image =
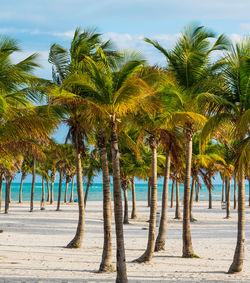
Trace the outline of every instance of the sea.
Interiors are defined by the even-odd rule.
[[[88,201],[102,201],[103,197],[102,188],[102,183],[93,183],[89,190],[88,197]],[[147,201],[147,192],[148,188],[147,184],[135,184],[136,194],[136,200],[141,201]],[[31,183],[23,183],[22,194],[22,201],[29,201],[31,193]],[[11,188],[11,201],[19,201],[19,193],[20,183],[14,183],[13,181]],[[217,184],[213,186],[212,199],[215,200],[221,200],[222,190],[222,184]],[[34,200],[37,201],[41,201],[42,193],[42,183],[36,183],[35,187]],[[208,191],[205,185],[202,185],[202,189],[199,196],[200,200],[209,200]],[[59,184],[55,182],[54,187],[54,200],[56,201],[58,197],[58,190]],[[163,185],[158,183],[158,200],[161,200]],[[179,187],[180,195],[180,202],[183,198],[183,189],[184,187],[182,183]],[[65,183],[62,183],[62,189],[61,200],[64,201],[65,187]],[[249,185],[247,180],[246,182],[246,199],[248,199],[249,193]],[[77,201],[77,197],[76,184],[74,184],[74,201],[78,202]],[[67,198],[69,201],[71,189],[71,183],[68,188]],[[2,198],[4,201],[5,191],[5,183],[3,185]],[[231,200],[233,200],[233,196],[234,184],[232,184],[231,189]],[[131,201],[132,197],[131,191],[128,191],[128,199]],[[169,198],[170,200],[171,189],[172,185],[170,183],[169,188]],[[45,183],[46,199],[47,197],[47,187]],[[111,184],[111,191],[113,194],[113,189]],[[86,186],[84,184],[84,191],[86,190]]]

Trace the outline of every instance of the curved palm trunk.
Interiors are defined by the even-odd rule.
[[[179,202],[179,183],[180,182],[176,181],[176,206],[175,215],[175,219],[181,219],[180,207]]]
[[[9,210],[9,192],[11,185],[12,179],[11,177],[6,175],[5,177],[6,181],[5,194],[5,214],[7,214]]]
[[[90,185],[90,183],[88,180],[86,190],[84,198],[84,205],[86,208],[87,199]]]
[[[105,272],[114,271],[114,268],[111,263],[112,261],[112,228],[111,223],[112,219],[111,198],[110,184],[109,175],[109,171],[107,153],[106,144],[106,140],[103,136],[99,138],[100,156],[102,169],[103,183],[103,217],[104,235],[104,239],[102,256],[102,260],[99,268],[99,272]]]
[[[19,203],[22,203],[22,190],[24,178],[26,177],[26,174],[24,173],[22,173],[21,182],[20,182],[19,197]]]
[[[236,209],[237,205],[236,193],[237,189],[237,184],[236,175],[234,178],[234,209]]]
[[[155,251],[165,250],[166,233],[167,227],[167,218],[168,198],[168,188],[169,184],[170,168],[171,159],[168,153],[166,156],[166,161],[164,175],[164,180],[162,196],[162,206],[160,223],[158,235],[156,241],[155,247]],[[172,192],[174,191],[172,185]]]
[[[171,195],[171,201],[170,208],[173,208],[174,198],[174,182],[172,181]]]
[[[230,267],[228,273],[234,273],[242,271],[244,258],[244,254],[245,236],[245,179],[244,172],[243,169],[240,175],[240,179],[238,185],[238,225],[237,238],[237,242],[233,260],[233,262]]]
[[[41,210],[45,210],[45,181],[43,177],[42,180],[42,195],[41,206]]]
[[[226,190],[227,188],[226,193],[227,191],[226,196],[227,205],[226,208],[226,219],[229,219],[230,217],[230,200],[231,184],[231,180],[228,176],[227,178],[227,184],[226,188],[227,186]]]
[[[129,224],[128,215],[128,203],[127,188],[125,187],[123,188],[124,200],[124,213],[123,224]]]
[[[152,172],[151,193],[150,214],[149,228],[148,239],[147,248],[143,255],[137,259],[136,258],[136,262],[142,263],[143,262],[149,262],[152,260],[153,254],[155,247],[156,218],[157,206],[157,142],[155,137],[154,136],[150,136],[149,141],[152,152],[152,169],[151,167]]]
[[[151,186],[152,178],[150,177],[148,181],[148,192],[147,197],[148,203],[148,207],[150,207],[150,202],[151,202],[150,198],[151,194]]]
[[[190,207],[189,203],[190,201],[189,197],[190,189],[191,164],[192,158],[192,142],[193,130],[187,124],[188,128],[185,131],[185,154],[186,164],[185,171],[184,192],[184,197],[183,218],[183,230],[182,234],[183,242],[183,250],[182,257],[187,258],[191,258],[196,256],[194,253],[193,249],[191,236],[190,221]]]
[[[50,192],[49,183],[48,179],[46,179],[47,191],[47,202],[51,201],[50,200]]]
[[[4,173],[0,174],[0,211],[1,213],[2,199],[2,194],[3,182],[4,174],[2,174]]]
[[[33,212],[34,198],[35,181],[36,169],[36,158],[33,159],[33,164],[32,179],[32,185],[31,192],[30,207],[30,212]]]
[[[126,265],[125,250],[124,244],[123,225],[122,197],[121,191],[120,168],[120,162],[119,157],[120,155],[118,145],[118,139],[116,131],[116,126],[113,120],[111,123],[111,152],[112,158],[113,180],[113,185],[114,207],[115,220],[116,238],[116,256],[117,272],[116,283],[124,283],[128,282],[127,277]]]
[[[137,217],[136,202],[136,197],[135,186],[134,177],[131,177],[130,179],[132,191],[132,206],[131,219],[136,219]]]
[[[67,246],[67,248],[80,248],[82,244],[82,240],[84,235],[85,212],[84,207],[83,185],[82,174],[81,155],[80,151],[77,145],[75,150],[76,154],[76,165],[77,185],[78,203],[79,213],[78,224],[75,236]]]
[[[73,198],[74,196],[74,176],[72,177],[71,188],[70,202],[71,204],[74,200]]]
[[[196,181],[195,190],[196,194],[195,201],[198,202],[199,202],[199,186],[197,182]]]
[[[193,205],[194,193],[194,189],[196,181],[195,181],[193,177],[192,179],[191,191],[190,198],[190,221],[193,222],[197,220],[193,217]]]
[[[59,177],[59,183],[58,196],[57,207],[56,211],[59,211],[60,209],[61,196],[62,184],[63,174],[62,170],[60,170]]]
[[[222,184],[222,197],[221,201],[224,202],[225,200],[225,192],[224,194],[225,190],[224,191],[225,184],[225,180],[223,177]]]

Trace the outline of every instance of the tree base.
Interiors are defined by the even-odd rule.
[[[131,219],[137,219],[137,215],[133,215],[132,214]]]
[[[115,265],[109,264],[102,264],[102,262],[98,271],[98,273],[108,273],[115,272],[116,270],[114,266]]]
[[[157,242],[156,242],[155,246],[155,250],[153,251],[157,252],[160,251],[164,251],[165,249],[165,242],[159,242],[161,241]]]
[[[242,270],[243,265],[243,261],[239,263],[237,263],[233,262],[230,267],[227,273],[229,274],[240,273]]]
[[[151,257],[145,252],[142,256],[137,259],[136,259],[131,262],[140,263],[149,263],[152,259],[152,255]]]
[[[81,244],[78,242],[72,241],[64,248],[76,249],[77,248],[81,248]]]
[[[182,258],[201,258],[199,256],[194,253],[186,253],[182,255]]]
[[[123,224],[126,224],[124,225],[129,224],[129,221],[128,220],[124,220]]]
[[[181,220],[179,219],[183,219],[179,216],[176,216],[174,219]]]
[[[198,220],[192,217],[191,219],[190,217],[190,222],[194,222],[198,221]]]

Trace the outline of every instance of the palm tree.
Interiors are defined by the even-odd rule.
[[[22,190],[23,182],[28,173],[31,173],[32,171],[32,165],[31,163],[28,159],[24,159],[21,170],[22,174],[21,179],[19,193],[19,203],[22,203]]]
[[[108,61],[100,47],[98,50],[100,61],[96,62],[90,58],[85,58],[86,70],[87,75],[79,80],[79,77],[75,76],[75,81],[70,80],[70,85],[82,91],[81,95],[68,95],[68,99],[77,99],[77,102],[81,98],[85,104],[88,104],[86,115],[89,119],[93,117],[97,120],[102,121],[104,131],[109,128],[111,139],[111,147],[112,165],[115,209],[116,236],[117,244],[117,282],[127,282],[124,242],[122,220],[123,222],[120,174],[120,164],[117,127],[120,119],[129,112],[134,111],[140,107],[147,107],[146,103],[141,103],[143,98],[145,100],[153,94],[153,88],[144,80],[147,79],[152,85],[154,77],[160,72],[155,68],[142,68],[143,60],[134,59],[129,61],[128,58],[122,66],[120,63],[118,67],[112,71],[114,67]]]
[[[193,250],[191,237],[190,224],[190,213],[189,209],[190,197],[190,181],[191,171],[192,149],[192,139],[195,132],[204,123],[205,119],[203,114],[206,107],[199,107],[203,103],[216,100],[214,93],[216,87],[213,80],[216,75],[210,63],[211,54],[217,50],[224,50],[228,44],[227,38],[223,35],[218,37],[214,44],[211,45],[210,38],[215,38],[215,34],[201,26],[188,26],[183,34],[182,33],[173,49],[169,51],[165,50],[158,42],[145,39],[166,56],[169,71],[173,73],[179,86],[175,86],[173,91],[168,94],[177,97],[179,102],[179,111],[172,115],[173,122],[183,126],[185,137],[185,156],[186,160],[185,169],[184,194],[183,223],[183,251],[182,256],[187,258],[196,257]]]
[[[85,148],[84,141],[89,133],[89,126],[86,122],[84,111],[78,100],[68,100],[62,95],[61,90],[68,91],[72,91],[71,82],[74,82],[76,78],[81,80],[86,75],[86,69],[85,58],[91,58],[95,61],[100,61],[100,55],[97,51],[97,46],[102,48],[107,57],[107,59],[112,65],[112,61],[117,57],[117,52],[112,50],[112,45],[111,41],[103,42],[100,34],[90,30],[82,31],[77,27],[69,51],[57,44],[53,44],[50,49],[49,62],[53,64],[52,72],[54,83],[62,86],[59,92],[57,87],[55,90],[56,96],[59,96],[56,103],[61,104],[69,111],[68,119],[65,121],[69,127],[68,139],[71,139],[76,157],[76,164],[77,186],[79,214],[78,225],[75,237],[73,239],[67,246],[69,248],[76,248],[81,246],[84,230],[84,209],[82,177],[82,173],[81,156],[85,154]],[[86,92],[75,88],[72,93],[79,94]],[[67,103],[62,102],[66,99]]]
[[[249,125],[250,121],[249,114],[250,113],[249,106],[249,97],[250,57],[250,39],[248,37],[235,45],[236,46],[231,45],[230,51],[225,56],[218,64],[221,66],[221,75],[224,81],[222,98],[226,99],[227,105],[221,111],[212,117],[205,126],[202,134],[205,139],[210,139],[222,131],[226,126],[231,128],[231,132],[236,138],[237,143],[233,145],[234,155],[234,172],[238,177],[238,227],[237,242],[233,262],[230,267],[228,272],[231,273],[240,272],[243,266],[244,254],[245,230],[245,175],[249,175],[249,170],[248,166],[249,162]]]
[[[96,150],[92,150],[84,160],[83,165],[83,175],[85,176],[87,180],[86,185],[86,189],[84,199],[84,206],[86,207],[87,200],[89,189],[92,185],[93,178],[97,176],[96,173],[100,171],[100,162],[98,158]]]
[[[168,125],[168,129],[160,129],[160,140],[166,152],[166,160],[164,176],[164,180],[162,198],[162,209],[160,223],[159,230],[155,245],[155,251],[165,250],[166,231],[167,227],[167,218],[168,196],[168,188],[170,173],[170,166],[172,162],[176,167],[180,167],[181,163],[181,152],[182,150],[181,145],[178,139],[178,132],[174,129],[169,126]]]

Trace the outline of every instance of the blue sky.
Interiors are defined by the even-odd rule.
[[[0,12],[0,34],[8,35],[17,39],[23,51],[12,58],[17,61],[35,52],[40,53],[40,63],[42,68],[35,73],[50,80],[51,76],[51,67],[47,61],[50,44],[56,42],[68,48],[76,27],[93,27],[104,34],[105,39],[112,39],[118,48],[134,49],[142,52],[151,64],[164,64],[164,57],[155,50],[148,44],[142,41],[143,36],[157,40],[168,49],[172,46],[184,26],[192,22],[197,22],[210,28],[219,33],[225,33],[234,41],[238,41],[242,36],[250,34],[250,0],[212,0],[208,1],[194,0],[128,0],[124,1],[106,0],[49,0],[2,0]],[[62,126],[55,136],[59,141],[63,141],[67,130]]]

